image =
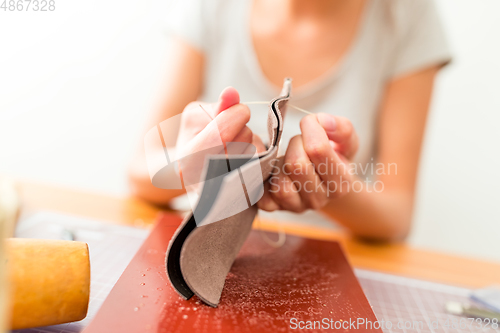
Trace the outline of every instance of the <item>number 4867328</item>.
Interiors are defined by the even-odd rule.
[[[55,0],[3,0],[0,6],[0,10],[7,11],[55,11]]]

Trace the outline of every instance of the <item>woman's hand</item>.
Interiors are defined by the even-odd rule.
[[[321,209],[333,198],[341,197],[348,192],[353,176],[349,171],[349,161],[354,155],[358,148],[358,138],[350,121],[345,118],[321,113],[316,115],[308,115],[302,119],[300,125],[302,134],[294,137],[290,141],[285,155],[276,166],[272,176],[265,185],[264,195],[258,203],[259,208],[267,211],[284,210],[295,212],[302,212],[308,209]]]
[[[251,143],[253,136],[252,132],[246,125],[250,119],[250,111],[247,106],[239,103],[240,98],[238,93],[233,87],[227,87],[221,94],[217,103],[207,104],[209,103],[193,102],[187,105],[182,114],[182,118],[177,141],[177,149],[181,155],[185,156],[208,148],[217,147],[228,142],[244,142]]]
[[[238,92],[233,87],[228,87],[221,94],[218,102],[211,104],[196,102],[191,103],[183,110],[176,148],[177,158],[185,185],[200,184],[204,164],[208,155],[226,154],[226,142],[241,142],[248,143],[248,145],[231,146],[230,154],[243,154],[249,149],[252,143],[256,143],[259,152],[265,149],[259,138],[255,136],[246,125],[250,119],[250,109],[245,105],[239,104],[240,100]],[[235,147],[241,150],[235,151]]]

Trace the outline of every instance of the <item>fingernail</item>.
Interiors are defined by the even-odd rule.
[[[229,86],[225,88],[224,88],[219,95],[218,100],[219,101],[221,100],[224,93],[229,87]]]
[[[337,125],[335,119],[330,115],[322,113],[318,113],[317,116],[318,121],[323,128],[324,128],[326,132],[334,132],[336,129]]]
[[[219,113],[228,108],[234,105],[239,103],[239,95],[235,88],[229,86],[224,89],[223,90],[219,96],[217,108]]]

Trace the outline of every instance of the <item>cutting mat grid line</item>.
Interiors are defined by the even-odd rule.
[[[16,333],[72,333],[81,332],[92,319],[124,270],[148,234],[147,230],[109,224],[66,215],[46,212],[40,212],[22,219],[16,232],[17,237],[36,238],[60,238],[62,230],[72,230],[78,240],[89,243],[91,266],[91,291],[88,316],[83,320],[78,322],[38,328],[12,331]],[[462,288],[370,271],[356,269],[355,272],[364,291],[379,321],[391,321],[394,326],[390,329],[384,329],[384,333],[427,333],[500,332],[500,330],[475,328],[462,330],[445,326],[446,321],[460,320],[462,318],[448,314],[444,310],[444,304],[449,301],[467,302],[475,304],[468,299],[470,290]],[[409,322],[419,321],[423,322],[423,328],[408,329],[393,327],[399,322]],[[429,327],[432,322],[439,320],[439,329],[433,329]]]
[[[474,322],[470,328],[470,320],[466,318],[452,315],[445,312],[445,305],[447,301],[452,301],[477,305],[468,298],[471,290],[447,285],[386,274],[356,269],[356,274],[365,293],[379,321],[388,321],[392,322],[392,328],[383,330],[387,333],[411,333],[415,332],[422,333],[431,332],[435,333],[490,332],[500,332],[500,329],[478,327],[480,323]],[[410,328],[404,328],[404,323],[412,323],[416,321],[423,323]],[[461,319],[467,328],[452,327],[453,321],[459,324]],[[397,323],[401,323],[401,328],[396,327]],[[432,326],[437,321],[438,327]]]

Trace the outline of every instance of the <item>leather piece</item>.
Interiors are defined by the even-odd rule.
[[[290,327],[292,317],[302,321],[320,321],[326,318],[338,322],[362,318],[373,323],[377,320],[361,288],[338,243],[311,239],[288,235],[285,245],[279,248],[274,248],[268,245],[257,230],[251,231],[226,278],[226,282],[218,308],[203,306],[197,296],[187,301],[182,299],[169,283],[164,267],[164,254],[169,242],[182,219],[174,215],[164,215],[157,223],[108,296],[84,333],[118,332],[122,333],[151,332],[202,332],[211,333],[234,332],[298,332]],[[355,332],[383,332],[375,329],[348,329],[337,329],[332,331]],[[268,238],[275,239],[279,236],[274,233],[265,233]]]
[[[166,256],[166,268],[169,279],[176,290],[183,298],[188,299],[195,294],[207,304],[214,307],[218,305],[226,277],[236,256],[249,233],[257,211],[256,207],[252,206],[262,187],[262,181],[268,179],[277,157],[283,126],[283,117],[286,111],[286,106],[291,94],[291,80],[286,78],[281,95],[270,102],[267,120],[270,146],[266,152],[260,154],[258,159],[243,156],[230,156],[227,161],[217,156],[209,159],[205,176],[205,181],[199,201],[192,214],[187,217],[176,232],[169,245]],[[239,167],[251,167],[259,164],[262,172],[262,177],[253,177],[255,181],[247,177],[242,185],[241,171]],[[241,212],[226,218],[220,218],[231,214],[231,208]],[[227,165],[231,166],[230,172],[224,175]],[[205,217],[209,222],[218,221],[210,224],[204,224]],[[245,199],[241,191],[245,192],[247,202],[241,202]],[[247,208],[241,211],[240,206],[246,204]]]
[[[250,232],[252,224],[257,212],[257,207],[253,206],[238,214],[224,220],[199,227],[192,231],[187,238],[181,251],[180,262],[182,273],[189,288],[194,291],[199,298],[207,304],[214,307],[218,305],[226,277],[240,249]],[[208,244],[211,249],[206,249]]]

